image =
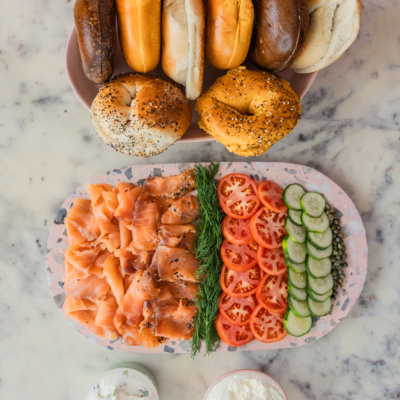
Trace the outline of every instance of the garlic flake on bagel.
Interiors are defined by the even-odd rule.
[[[199,126],[218,141],[225,145],[229,151],[242,156],[257,156],[262,154],[293,130],[300,118],[301,110],[301,104],[298,96],[287,82],[282,78],[268,72],[248,70],[244,67],[239,67],[230,71],[225,75],[219,78],[197,101],[196,108],[199,114]]]
[[[92,118],[97,135],[107,144],[123,154],[145,157],[152,157],[164,151],[184,134],[190,125],[192,116],[190,104],[179,88],[168,82],[150,75],[133,73],[118,76],[102,87],[93,102],[91,108]]]

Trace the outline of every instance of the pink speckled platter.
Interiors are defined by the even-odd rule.
[[[218,351],[235,351],[273,349],[278,349],[302,346],[322,337],[334,329],[349,312],[356,302],[364,286],[367,272],[368,250],[365,229],[360,215],[353,202],[340,187],[323,174],[311,168],[305,166],[287,163],[253,162],[230,162],[221,164],[217,179],[234,172],[250,175],[257,183],[266,179],[274,181],[282,187],[286,187],[289,183],[300,183],[306,190],[321,192],[326,198],[330,205],[336,209],[341,219],[342,231],[345,235],[344,242],[347,249],[349,267],[345,270],[346,276],[342,290],[338,296],[330,314],[321,318],[314,318],[314,323],[310,332],[305,336],[298,338],[287,335],[285,339],[279,342],[269,344],[265,344],[255,341],[240,348],[232,348],[223,344]],[[146,178],[153,175],[164,176],[179,174],[187,168],[193,168],[194,164],[166,164],[164,165],[151,165],[135,166],[112,170],[98,175],[83,184],[65,200],[58,213],[52,226],[47,246],[47,272],[50,289],[55,302],[61,313],[71,326],[90,340],[111,350],[138,353],[185,353],[190,352],[190,343],[186,341],[169,341],[155,349],[149,350],[143,347],[131,347],[124,345],[120,339],[113,341],[99,338],[67,316],[64,311],[64,303],[66,295],[63,289],[64,265],[64,253],[69,246],[64,223],[64,219],[76,198],[80,197],[89,198],[85,188],[87,183],[97,184],[104,183],[115,185],[122,181],[128,181],[141,185]]]

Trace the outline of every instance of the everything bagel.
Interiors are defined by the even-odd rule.
[[[226,146],[229,151],[242,156],[257,156],[262,154],[293,130],[300,118],[301,110],[300,100],[289,84],[282,78],[270,73],[266,72],[248,70],[244,67],[239,67],[230,71],[215,82],[198,100],[196,104],[196,109],[199,114],[199,126],[218,141]]]

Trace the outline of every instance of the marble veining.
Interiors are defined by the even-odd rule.
[[[400,36],[398,26],[400,0],[366,0],[361,31],[353,47],[337,62],[320,73],[310,91],[303,100],[303,118],[293,132],[264,155],[247,161],[281,161],[303,164],[317,169],[337,183],[352,199],[360,212],[367,231],[369,254],[368,274],[363,292],[349,315],[328,335],[305,346],[290,349],[244,352],[216,353],[209,357],[192,360],[188,354],[126,354],[108,350],[90,342],[67,325],[57,310],[48,288],[45,264],[46,243],[50,227],[64,199],[82,183],[100,172],[137,164],[207,161],[244,161],[214,142],[199,144],[177,144],[161,155],[149,160],[120,155],[97,139],[88,114],[69,87],[64,68],[64,49],[72,24],[72,0],[53,1],[43,0],[5,0],[0,3],[0,163],[0,226],[0,396],[5,399],[84,400],[87,389],[96,376],[118,362],[135,361],[149,368],[157,378],[162,400],[201,400],[208,385],[219,376],[233,369],[252,368],[267,372],[281,384],[291,400],[314,400],[395,399],[400,397],[400,266]]]

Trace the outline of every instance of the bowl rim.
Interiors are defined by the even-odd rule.
[[[280,388],[285,397],[285,400],[288,400],[288,397],[286,393],[282,387],[277,381],[267,374],[261,371],[249,369],[239,369],[237,370],[231,371],[222,375],[210,385],[205,394],[203,398],[203,400],[207,400],[207,398],[210,392],[214,386],[226,378],[233,375],[238,374],[249,372],[257,374],[266,377],[270,380],[279,388]]]

